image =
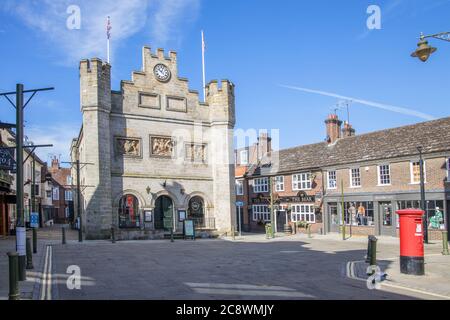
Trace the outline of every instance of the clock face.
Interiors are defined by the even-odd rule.
[[[156,79],[162,82],[168,82],[171,76],[170,70],[164,65],[162,64],[157,64],[154,68],[154,72]]]

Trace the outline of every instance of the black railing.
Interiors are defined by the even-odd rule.
[[[187,218],[193,220],[194,222],[195,229],[208,229],[212,230],[215,229],[215,218],[205,217],[197,217],[193,218]]]

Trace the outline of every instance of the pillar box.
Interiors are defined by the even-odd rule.
[[[396,212],[399,216],[400,220],[400,269],[401,273],[416,275],[424,275],[424,255],[423,232],[423,222],[422,218],[425,211],[414,209],[397,210]]]

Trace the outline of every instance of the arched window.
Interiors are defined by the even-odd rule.
[[[192,218],[203,218],[204,216],[204,203],[202,198],[198,196],[195,196],[191,198],[189,202],[189,217]]]
[[[138,199],[133,195],[127,194],[122,197],[119,202],[119,228],[135,228],[140,226],[140,222],[139,207]]]

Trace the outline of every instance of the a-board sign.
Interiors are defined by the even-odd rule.
[[[184,236],[185,238],[189,238],[192,237],[192,239],[195,239],[195,233],[194,222],[195,221],[187,219],[189,220],[184,220]]]

